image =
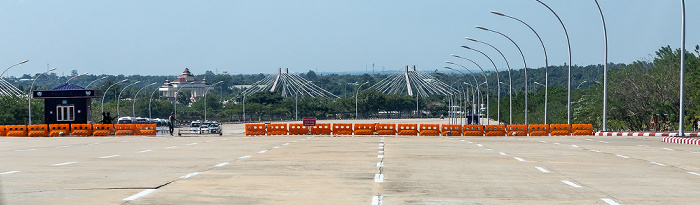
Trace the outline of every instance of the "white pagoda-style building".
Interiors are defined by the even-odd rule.
[[[159,89],[160,93],[164,96],[168,98],[171,102],[175,102],[176,98],[177,92],[187,91],[191,91],[191,96],[190,101],[195,102],[200,97],[202,97],[207,89],[212,89],[207,85],[206,79],[200,80],[196,79],[190,72],[187,67],[178,78],[172,81],[168,79]]]

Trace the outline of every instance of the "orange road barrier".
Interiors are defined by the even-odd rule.
[[[549,134],[549,124],[532,124],[530,125],[529,126],[529,130],[530,136],[548,136]]]
[[[484,136],[484,126],[482,125],[463,125],[463,135],[466,136]]]
[[[48,125],[44,124],[40,125],[28,125],[27,128],[28,133],[27,136],[30,137],[47,137],[48,135]]]
[[[269,135],[287,135],[288,133],[287,126],[289,125],[282,123],[270,123],[272,124],[268,124],[267,133]]]
[[[113,132],[113,125],[111,124],[93,124],[92,127],[93,128],[92,135],[95,136],[107,136],[111,133]]]
[[[310,130],[311,134],[316,135],[330,135],[332,134],[331,125],[330,123],[316,123],[316,126],[314,126],[310,127]]]
[[[116,131],[115,132],[115,136],[126,135],[134,135],[134,125],[132,124],[115,124],[114,127]]]
[[[509,136],[527,136],[527,126],[525,125],[507,125],[508,135]]]
[[[440,125],[438,124],[422,124],[418,127],[420,127],[420,136],[440,136]]]
[[[572,126],[573,130],[572,135],[593,135],[593,133],[592,124],[573,124]]]
[[[49,127],[50,133],[49,131],[49,136],[52,137],[58,136],[62,136],[70,134],[70,129],[69,124],[50,124]]]
[[[157,135],[156,124],[134,124],[134,130],[135,134],[140,135]]]
[[[289,126],[289,135],[305,135],[309,133],[309,127],[303,126],[303,123],[290,123]]]
[[[266,133],[265,124],[259,123],[253,123],[249,124],[245,124],[245,131],[244,131],[246,136],[257,135],[265,135]]]
[[[369,123],[355,123],[354,126],[354,135],[373,135],[375,130],[375,124]]]
[[[377,124],[375,128],[378,135],[396,135],[397,133],[397,128],[396,124]]]
[[[25,137],[27,136],[26,125],[6,125],[7,130],[6,135],[9,137]]]
[[[398,135],[411,136],[417,136],[418,132],[418,124],[397,124],[398,131]]]
[[[332,131],[334,135],[352,135],[353,133],[353,127],[352,123],[333,123],[332,126]]]
[[[461,136],[462,134],[461,125],[444,124],[442,125],[441,126],[441,130],[442,136]]]
[[[571,133],[571,126],[568,124],[552,124],[550,125],[551,131],[551,135],[554,136],[570,135]]]
[[[6,136],[7,130],[7,129],[4,125],[0,125],[0,136]]]
[[[94,127],[90,124],[71,124],[71,136],[92,136],[92,127]]]
[[[505,136],[506,134],[506,125],[485,125],[485,136]]]

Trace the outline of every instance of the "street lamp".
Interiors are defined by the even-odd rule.
[[[560,23],[563,28],[564,32],[566,36],[568,52],[569,56],[568,71],[567,96],[567,124],[571,124],[571,62],[572,64],[571,55],[571,49],[570,42],[567,30],[559,16],[556,13],[556,12],[540,0],[535,0],[540,3],[546,7],[553,13]],[[545,119],[546,119],[546,110],[545,112]],[[545,124],[546,124],[546,120],[545,120]]]
[[[30,87],[28,98],[28,109],[29,123],[27,124],[31,125],[32,123],[31,116],[32,118],[31,109],[31,99],[33,95],[32,91],[33,89],[34,84],[39,77],[49,72],[56,70],[56,68],[52,68],[52,69],[46,71],[38,75],[34,80],[31,86]]]
[[[103,80],[109,77],[110,76],[105,76],[103,77],[92,81],[84,88],[86,89],[93,83],[99,80]]]
[[[108,92],[107,91],[112,87],[115,85],[128,81],[128,79],[125,79],[121,81],[113,84],[108,87],[105,91],[101,102],[101,113],[104,113],[104,100],[107,95]]]
[[[606,26],[603,14],[599,4],[598,4],[597,0],[593,0],[596,4],[600,14],[602,22],[604,34],[604,45],[605,43],[604,52],[604,66],[603,97],[603,112],[602,127],[602,131],[606,131],[607,117],[607,74],[608,54],[607,33]]]
[[[496,33],[503,36],[512,42],[520,52],[524,64],[524,68],[525,88],[525,100],[524,98],[525,109],[524,111],[525,115],[524,117],[526,128],[528,124],[528,96],[527,92],[528,88],[527,73],[527,66],[525,58],[522,51],[516,43],[511,38],[506,35],[502,33],[497,31],[491,30],[487,28],[479,26],[475,26],[475,28]]]
[[[490,125],[490,120],[488,120],[489,116],[489,97],[488,93],[489,89],[488,90],[489,85],[488,84],[487,75],[482,67],[478,64],[472,60],[470,59],[455,55],[453,55],[453,56],[458,58],[467,60],[471,62],[477,66],[482,72],[485,80],[486,86],[486,93],[485,91],[486,99],[486,109],[487,125]],[[467,68],[461,65],[449,61],[446,61],[446,63],[450,64],[457,65],[465,69]]]
[[[138,90],[136,94],[134,96],[132,103],[132,116],[136,117],[135,112],[135,102],[140,91],[144,89],[149,86],[156,84],[156,82],[149,84]]]
[[[464,75],[464,76],[468,76],[466,74],[459,70],[457,70],[447,66],[444,67],[444,68],[458,72]],[[476,78],[471,70],[467,69],[464,67],[462,67],[466,70],[470,72],[472,76],[475,83],[477,83],[477,82]],[[476,92],[472,90],[472,94],[473,98],[472,99],[472,103],[474,103],[474,96]],[[447,64],[451,64],[458,65],[451,62]],[[462,83],[467,84],[471,85],[471,84],[464,82]],[[453,54],[453,56],[457,56],[455,55]],[[446,63],[448,62],[450,61],[446,61]]]
[[[482,54],[483,55],[492,63],[496,72],[497,82],[500,82],[499,72],[495,64],[489,56],[482,52],[478,50],[471,48],[467,46],[460,46],[468,50],[472,50]],[[497,84],[497,120],[500,124],[500,116],[501,112],[500,111],[500,93],[501,95],[500,88],[500,84]]]
[[[130,86],[135,84],[140,83],[140,81],[136,81],[136,82],[130,84],[126,86],[121,90],[119,95],[117,99],[117,118],[118,120],[120,116],[119,107],[121,96],[121,95],[126,88],[130,87]]]
[[[22,61],[18,63],[11,66],[4,70],[2,74],[0,74],[0,78],[1,77],[5,74],[5,72],[11,68],[21,64],[27,63],[28,61],[29,60],[26,60]]]
[[[358,113],[358,97],[360,88],[364,85],[370,82],[368,82],[368,81],[364,83],[359,86],[358,87],[357,91],[356,92],[356,110],[355,108],[356,112],[355,119],[357,119]]]
[[[512,117],[513,119],[512,110],[512,83],[511,70],[512,70],[507,60],[504,55],[500,50],[488,43],[471,38],[467,37],[464,37],[468,40],[485,44],[491,47],[497,51],[502,57],[504,60],[506,64],[508,69],[509,87],[509,117],[509,124],[512,124]]]
[[[152,118],[151,111],[151,104],[154,93],[160,89],[160,87],[157,87],[152,93],[149,100],[149,118]]]
[[[684,88],[685,74],[684,76],[685,68],[685,12],[685,5],[684,0],[681,0],[682,11],[681,16],[682,14],[681,31],[681,44],[680,77],[680,97],[679,130],[679,136],[684,137],[684,96],[685,96],[684,92]]]
[[[68,79],[65,83],[67,83],[72,80],[77,78],[78,77],[83,76],[88,74],[88,72],[86,72],[79,75],[75,76],[74,76]]]
[[[206,94],[208,93],[209,89],[205,89],[204,96],[203,94],[204,100],[204,113],[205,111],[204,120],[206,123],[207,119],[207,111]],[[218,82],[213,84],[209,87],[213,87],[214,85],[222,83],[224,81],[220,81]]]

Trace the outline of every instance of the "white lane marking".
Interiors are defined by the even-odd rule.
[[[689,172],[687,173],[695,175],[700,176],[700,173],[693,172]]]
[[[667,166],[667,165],[655,162],[651,162],[649,163],[655,164],[661,166]]]
[[[261,154],[266,152],[269,150],[264,150],[257,152],[257,153]]]
[[[225,166],[229,164],[229,162],[223,162],[225,163],[221,163],[214,166],[215,167],[221,167]]]
[[[378,151],[378,154],[383,154],[385,152],[383,151]]]
[[[199,143],[191,143],[186,145],[190,146],[188,145],[195,145]]]
[[[377,159],[378,158],[384,158],[384,155],[378,155]]]
[[[571,145],[572,147],[579,148],[579,146],[575,145]]]
[[[627,159],[627,158],[631,158],[628,156],[627,156],[616,154],[616,156]]]
[[[384,196],[373,196],[372,199],[372,205],[382,205],[382,201],[384,198]]]
[[[476,144],[477,146],[482,147],[484,146],[480,144]]]
[[[463,142],[467,140],[459,140]]]
[[[211,142],[213,141],[204,141],[207,143]]]
[[[147,189],[143,191],[142,191],[137,194],[131,196],[123,199],[125,201],[130,201],[135,200],[139,198],[147,195],[151,193],[156,191],[158,189]]]
[[[546,141],[540,141],[538,142],[545,143],[549,143]]]
[[[3,175],[17,173],[21,171],[6,171],[8,172],[4,172],[0,173],[0,175]]]
[[[170,147],[164,147],[167,149],[177,148],[179,146],[172,146]]]
[[[289,143],[284,143],[286,144],[281,144],[284,146],[291,144]]]
[[[25,149],[23,150],[13,150],[16,151],[20,152],[23,151],[32,151],[37,149]]]
[[[139,153],[143,153],[153,151],[151,150],[144,150],[142,151],[137,152]]]
[[[560,181],[562,182],[573,187],[577,188],[581,188],[583,187],[572,182],[565,180]]]
[[[603,151],[595,150],[591,150],[589,151],[601,153]]]
[[[382,174],[376,174],[375,177],[375,182],[384,182],[384,175]]]
[[[474,142],[468,141],[468,143],[472,144]]]
[[[239,157],[239,159],[244,159],[252,157],[252,155],[245,155],[247,156]]]
[[[552,144],[559,145],[560,145],[560,143],[554,143]]]
[[[377,167],[383,167],[384,163],[382,162],[377,162]]]
[[[650,146],[644,145],[638,145],[636,146],[643,147],[648,147]]]
[[[674,149],[666,148],[662,148],[665,150],[672,151],[676,151]]]
[[[384,143],[379,143],[379,146],[383,147],[384,145]]]
[[[490,151],[494,150],[492,149],[486,149],[484,150]]]
[[[179,177],[180,179],[184,179],[192,177],[201,173],[202,172],[192,172],[194,173],[190,173],[186,175]]]
[[[72,164],[77,163],[79,162],[64,162],[66,163],[62,163],[51,165],[52,166],[60,166]]]
[[[611,199],[607,198],[601,198],[601,200],[602,200],[608,204],[611,205],[620,205],[620,204]]]
[[[498,153],[501,155],[508,155],[506,153],[500,152]]]
[[[384,149],[384,147],[382,146],[380,146],[379,149]]]
[[[599,141],[599,142],[604,143],[611,143],[609,142],[603,141]]]
[[[292,143],[296,143],[298,141],[292,141]]]
[[[97,145],[102,143],[92,143],[90,144],[86,144],[89,145]]]
[[[535,168],[544,173],[549,173],[551,172],[541,167],[535,167]]]
[[[58,146],[55,148],[65,148],[73,146],[71,145],[66,145],[62,146]]]
[[[280,146],[277,146],[273,147],[273,149],[277,149],[281,147]]]
[[[584,139],[587,141],[594,141],[591,139]]]
[[[512,157],[515,159],[519,161],[526,161],[524,159],[517,157]]]
[[[112,156],[107,156],[99,157],[100,159],[104,159],[116,157],[121,156],[119,155],[110,155]]]

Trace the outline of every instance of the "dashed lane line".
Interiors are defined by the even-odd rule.
[[[544,173],[549,173],[551,172],[541,167],[535,167],[535,168]]]
[[[17,173],[21,171],[6,171],[8,172],[4,172],[0,173],[0,175],[4,175]]]
[[[627,159],[630,158],[631,158],[631,157],[623,155],[616,154],[616,156]]]
[[[109,156],[98,157],[101,159],[104,159],[116,157],[121,156],[119,155],[111,155]]]
[[[77,162],[64,162],[66,163],[62,163],[51,165],[52,166],[62,166],[72,164],[79,163]]]
[[[611,205],[620,205],[620,204],[611,199],[607,198],[601,198],[601,200],[602,200],[608,204]]]
[[[142,151],[137,152],[139,153],[151,152],[153,150],[144,150]]]
[[[561,182],[562,182],[573,187],[578,188],[582,188],[582,186],[576,184],[570,181],[566,180],[562,180]]]
[[[256,153],[260,154],[265,153],[269,150],[263,150]]]
[[[184,179],[192,177],[201,173],[202,172],[192,172],[194,173],[190,173],[186,175],[179,177],[180,179]]]
[[[244,159],[252,157],[252,155],[248,155],[240,157],[237,159]]]
[[[672,151],[676,151],[674,149],[668,148],[662,148],[665,150]]]
[[[20,152],[25,151],[33,151],[37,149],[21,149],[19,150],[13,150],[16,151]]]
[[[222,167],[227,165],[231,163],[228,162],[223,162],[225,163],[221,163],[214,166],[215,167]]]
[[[512,157],[515,159],[522,162],[523,161],[527,161],[523,159],[518,157]]]
[[[179,146],[172,146],[170,147],[164,147],[167,149],[177,148]]]
[[[651,162],[649,163],[655,164],[661,166],[667,166],[667,165],[660,163],[655,162]]]
[[[125,201],[130,201],[135,200],[139,198],[147,195],[151,193],[156,191],[158,189],[147,189],[145,190],[140,192],[136,194],[129,197],[122,199]]]
[[[689,172],[687,173],[695,175],[700,176],[700,173],[693,172]]]

